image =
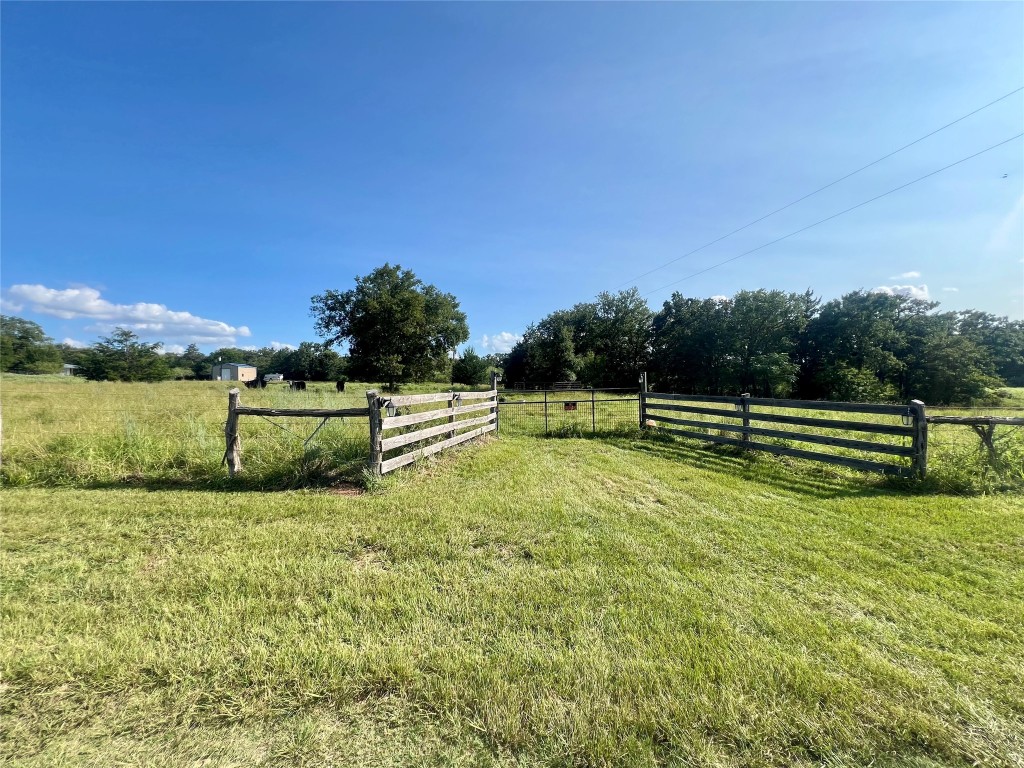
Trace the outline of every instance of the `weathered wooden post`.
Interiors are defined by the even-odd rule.
[[[449,395],[448,406],[449,410],[452,410],[458,406],[461,400],[461,396],[453,391],[449,391]],[[447,420],[449,424],[453,424],[457,421],[456,414],[452,413],[448,416]],[[454,435],[454,428],[449,434],[449,438]]]
[[[927,445],[928,431],[925,404],[919,400],[911,400],[909,406],[910,411],[913,418],[913,432],[912,441],[914,451],[911,470],[916,477],[921,480],[925,479],[927,472]]]
[[[639,391],[638,395],[639,413],[639,425],[641,429],[645,428],[646,422],[646,396],[648,389],[647,376],[647,372],[645,371],[639,375]]]
[[[242,471],[240,437],[238,433],[238,416],[237,409],[239,404],[240,390],[233,387],[229,392],[228,415],[225,424],[225,431],[226,449],[223,462],[227,463],[229,477],[233,477]]]
[[[368,390],[366,395],[369,412],[369,436],[370,444],[368,466],[370,473],[379,476],[383,473],[381,467],[383,456],[381,441],[382,437],[380,406],[380,401],[376,390]]]
[[[495,434],[497,437],[499,430],[500,408],[497,391],[498,387],[498,383],[502,378],[501,374],[491,371],[491,386],[490,388],[494,393]]]
[[[749,416],[750,410],[749,397],[750,399],[750,393],[742,393],[740,407],[743,414],[742,419],[742,425],[743,429],[742,434],[742,441],[745,443],[749,442],[750,438],[750,420]]]
[[[544,411],[545,431],[545,435],[549,435],[548,414],[548,394],[547,390],[544,390]]]

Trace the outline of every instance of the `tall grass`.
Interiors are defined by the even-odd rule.
[[[222,464],[227,397],[232,382],[172,382],[149,384],[90,382],[69,377],[4,375],[0,380],[3,415],[3,462],[0,479],[10,486],[87,486],[127,485],[264,490],[333,485],[340,482],[361,482],[368,449],[368,428],[365,418],[329,420],[307,446],[303,441],[318,426],[316,419],[241,417],[244,473],[231,482]],[[998,455],[993,462],[970,427],[933,424],[929,431],[929,478],[926,483],[903,483],[908,490],[968,494],[1024,491],[1024,429],[1001,427],[996,432]],[[260,390],[242,389],[242,403],[264,407],[345,408],[365,406],[365,389],[383,389],[375,384],[349,383],[346,393],[337,393],[331,384],[311,384],[306,392],[292,392],[280,384]],[[571,392],[550,395],[549,432],[556,437],[587,436],[592,427],[589,396]],[[537,403],[541,396],[530,392],[508,392],[502,434],[544,434],[544,412],[533,405],[514,415],[515,402]],[[601,430],[629,431],[635,423],[635,404],[620,402],[597,403],[597,421]],[[408,387],[408,392],[448,390],[449,384],[430,383]],[[801,470],[818,471],[802,461],[762,458],[766,461],[780,461]],[[837,450],[857,458],[879,459],[876,454]],[[864,435],[834,429],[825,433],[864,439]],[[695,420],[707,420],[709,432],[715,433],[715,418],[692,415]],[[800,411],[800,415],[835,417],[836,413]],[[944,410],[942,414],[978,414],[978,410]],[[578,410],[566,410],[563,401],[579,401]],[[857,415],[858,420],[882,420],[893,417]],[[874,436],[879,440],[899,443],[900,437]],[[791,432],[810,428],[786,425]],[[789,442],[796,447],[816,447]]]

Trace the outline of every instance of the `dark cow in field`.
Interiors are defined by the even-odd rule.
[[[256,379],[255,380],[247,381],[245,383],[246,388],[254,389],[255,388],[260,388],[261,384],[260,380]]]
[[[345,392],[345,386],[346,382],[344,380],[340,380],[336,382],[336,390],[339,394]]]
[[[290,389],[294,391],[306,391],[306,381],[290,381],[289,384]]]

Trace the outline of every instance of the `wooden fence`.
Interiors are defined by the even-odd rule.
[[[478,392],[451,392],[430,394],[381,396],[375,391],[366,392],[370,425],[370,449],[369,468],[372,473],[380,475],[497,429],[497,389]],[[446,407],[422,412],[400,413],[401,408],[444,402]],[[407,446],[447,435],[451,435],[437,442],[409,450]],[[414,431],[401,432],[385,438],[383,433],[415,425],[419,427]],[[385,454],[392,451],[409,451],[398,453],[386,459]],[[486,412],[466,418],[459,417]],[[381,415],[382,408],[387,415]]]
[[[222,463],[227,463],[229,477],[242,472],[242,448],[238,422],[240,416],[319,418],[321,422],[305,440],[306,445],[329,419],[346,417],[367,418],[369,422],[369,468],[372,473],[379,475],[497,429],[497,389],[481,392],[452,392],[412,395],[381,396],[375,391],[367,391],[367,408],[320,409],[267,408],[241,405],[238,388],[229,391],[228,413],[225,425],[226,448]],[[420,405],[445,402],[447,407],[421,412],[402,412]],[[421,424],[415,431],[404,431],[384,438],[384,432]],[[447,435],[451,436],[419,448],[407,449],[411,445]],[[389,458],[385,458],[385,453],[403,450]],[[486,412],[482,415],[461,418],[467,414]]]
[[[321,419],[320,423],[305,441],[306,445],[330,418],[359,417],[370,417],[370,410],[365,408],[329,409],[306,409],[272,408],[245,406],[240,403],[240,389],[234,388],[229,391],[228,413],[225,428],[226,449],[222,463],[227,463],[229,476],[234,476],[242,471],[241,452],[241,439],[238,427],[238,417],[244,415],[260,416],[265,418],[272,417],[305,417]]]
[[[640,415],[641,427],[653,426],[682,436],[776,454],[824,462],[863,470],[923,478],[927,470],[927,420],[924,403],[915,400],[906,405],[894,405],[774,399],[769,398],[687,395],[647,392],[642,378]],[[902,463],[864,459],[852,456],[793,447],[765,441],[758,437],[807,443],[901,459]],[[884,421],[871,421],[799,415],[799,411],[818,411],[892,417]],[[811,427],[811,432],[752,425],[751,422]],[[880,441],[879,436],[903,437],[902,444]],[[856,437],[837,435],[833,431],[852,432]]]

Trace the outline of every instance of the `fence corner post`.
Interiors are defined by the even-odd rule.
[[[499,433],[500,415],[499,416],[500,410],[497,391],[498,387],[498,382],[502,380],[502,375],[493,371],[491,373],[491,385],[490,389],[494,392],[495,436],[496,438]]]
[[[921,400],[910,400],[909,407],[913,420],[913,430],[912,441],[914,450],[911,471],[917,479],[922,480],[926,479],[928,456],[928,431],[925,405]]]
[[[241,456],[241,443],[238,431],[238,416],[237,409],[239,404],[240,392],[239,388],[231,388],[229,392],[228,413],[225,425],[225,432],[226,448],[224,458],[228,468],[229,477],[233,477],[242,471]]]
[[[743,414],[742,419],[742,441],[745,443],[749,442],[750,438],[750,420],[749,416],[750,410],[750,402],[749,404],[750,393],[742,393],[740,406]]]
[[[644,429],[646,425],[646,395],[648,390],[647,371],[640,372],[639,381],[638,406],[639,416],[639,425],[640,429]]]
[[[369,450],[368,468],[373,475],[380,476],[382,472],[382,460],[383,452],[381,448],[381,426],[380,401],[377,390],[367,390],[366,394],[369,416],[369,439],[370,443]]]

